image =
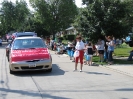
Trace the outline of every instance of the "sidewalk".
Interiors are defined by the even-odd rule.
[[[133,78],[133,65],[131,64],[129,65],[117,65],[103,66],[99,66],[102,68],[106,68],[120,73],[123,74],[130,76],[132,76]]]
[[[123,74],[130,76],[132,76],[133,78],[133,64],[127,64],[129,65],[125,64],[119,65],[120,64],[116,64],[112,65],[109,65],[111,66],[105,65],[99,67],[104,68],[112,70],[120,73]],[[65,54],[63,54],[62,57],[68,57],[69,59],[69,56]],[[52,51],[49,52],[51,53],[56,54]],[[60,55],[60,57],[61,57],[61,56]],[[70,62],[71,62],[71,61],[70,60]]]

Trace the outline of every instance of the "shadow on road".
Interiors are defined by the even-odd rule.
[[[123,88],[121,89],[117,89],[114,91],[133,91],[133,88]]]
[[[48,73],[50,72],[44,71],[30,71],[22,72],[18,72],[13,75],[17,76],[55,76],[64,75],[65,73],[65,71],[61,69],[60,68],[57,64],[53,64],[52,67],[52,72]]]
[[[0,91],[8,93],[20,94],[21,95],[35,97],[40,97],[44,98],[57,99],[70,99],[68,98],[58,96],[54,96],[49,94],[43,93],[41,94],[38,92],[31,91],[33,92],[29,91],[17,90],[3,88],[0,88]],[[2,96],[1,94],[1,97],[4,97],[5,95]]]
[[[101,75],[112,75],[110,74],[104,73],[92,72],[87,72],[85,73],[90,74]]]

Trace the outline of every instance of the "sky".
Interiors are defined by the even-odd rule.
[[[82,0],[75,0],[76,2],[77,7],[81,7],[79,8],[83,7],[82,4]],[[27,3],[30,9],[32,10],[31,6],[30,8],[29,0],[25,0]],[[7,0],[10,1],[15,2],[17,0]],[[4,0],[0,0],[0,4],[2,1]]]

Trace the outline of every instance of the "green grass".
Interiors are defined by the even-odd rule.
[[[128,47],[126,48],[116,48],[114,52],[114,56],[123,57],[128,57],[130,53],[129,52],[133,49]]]
[[[101,61],[100,63],[99,61],[99,57],[97,56],[93,56],[93,62],[97,64],[101,64]],[[105,62],[102,63],[103,65],[107,65],[107,63]]]
[[[62,43],[64,43],[66,46],[68,44],[68,40],[63,40]]]
[[[133,48],[129,47],[130,46],[125,43],[122,44],[122,45],[118,47],[118,45],[114,51],[114,56],[123,57],[128,57],[130,53],[129,53],[132,49]]]
[[[130,53],[129,52],[133,49],[126,44],[124,42],[121,46],[117,46],[115,50],[114,49],[114,54],[113,55],[114,57],[115,55],[114,60],[114,64],[133,64],[133,61],[127,61],[127,57],[128,58]],[[93,58],[93,62],[95,62],[97,64],[101,64],[99,61],[99,57],[98,56],[94,56]],[[106,62],[102,63],[106,65],[107,63]],[[117,58],[115,58],[115,57],[119,57]]]
[[[127,59],[126,58],[123,58],[119,59],[114,59],[114,64],[133,64],[133,61],[127,61]],[[93,62],[97,64],[101,64],[99,61],[99,57],[98,56],[94,56],[93,58]],[[107,63],[105,62],[101,63],[104,65],[107,65]]]

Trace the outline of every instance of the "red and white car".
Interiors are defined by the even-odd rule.
[[[11,45],[12,46],[8,49],[10,50],[9,53],[9,64],[10,72],[11,74],[15,72],[16,71],[30,71],[41,70],[45,70],[49,72],[53,71],[52,70],[52,58],[48,50],[48,49],[43,41],[40,37],[18,37],[20,38],[15,38]]]

